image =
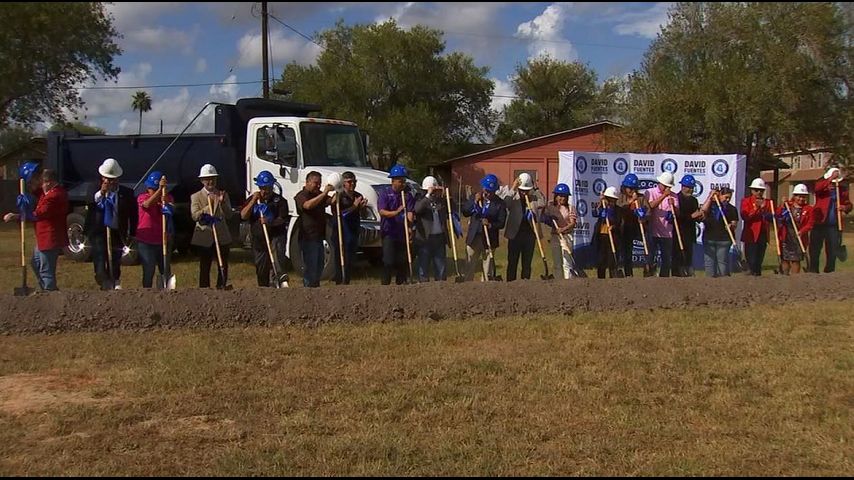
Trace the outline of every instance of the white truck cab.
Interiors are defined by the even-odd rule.
[[[374,260],[381,258],[380,219],[377,207],[378,191],[391,186],[387,173],[373,169],[367,161],[366,150],[367,138],[362,136],[356,124],[347,121],[291,116],[251,118],[247,125],[246,148],[246,197],[258,190],[253,180],[263,169],[272,172],[281,188],[281,195],[287,200],[291,218],[288,232],[287,255],[299,272],[304,269],[297,239],[301,225],[296,208],[294,197],[303,189],[307,174],[312,171],[320,172],[324,183],[330,174],[349,171],[355,174],[357,182],[356,190],[367,199],[367,208],[363,209],[360,238],[360,250]],[[330,244],[335,240],[334,233],[327,229],[327,239],[325,243],[325,261],[322,278],[327,280],[334,275],[335,265]],[[329,206],[326,213],[333,214]]]

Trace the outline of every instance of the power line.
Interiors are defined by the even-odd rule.
[[[287,24],[268,12],[268,16],[276,21],[285,27],[296,33],[305,39],[309,41],[322,48],[326,48],[324,46],[317,42],[312,38],[302,33],[293,27]]]

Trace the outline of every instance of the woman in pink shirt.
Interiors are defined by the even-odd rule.
[[[674,185],[674,176],[668,172],[664,172],[657,178],[658,186],[645,190],[645,197],[650,206],[649,225],[651,240],[649,247],[650,253],[648,257],[649,269],[651,273],[655,271],[654,260],[656,252],[660,252],[660,277],[669,277],[670,275],[673,252],[673,212],[677,210],[679,206],[678,198],[670,191]]]
[[[139,221],[136,234],[137,243],[140,261],[142,265],[142,282],[144,288],[152,288],[155,265],[164,278],[171,278],[171,271],[169,258],[172,253],[167,254],[167,261],[165,265],[162,250],[163,242],[162,237],[163,219],[164,213],[167,218],[167,233],[172,234],[170,225],[173,208],[171,195],[166,195],[165,203],[161,197],[161,187],[165,187],[165,178],[160,171],[153,171],[147,178],[145,182],[146,191],[138,196],[137,201],[139,208]],[[171,252],[171,248],[166,251]]]

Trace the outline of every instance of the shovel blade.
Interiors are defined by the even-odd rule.
[[[848,257],[847,247],[843,244],[839,243],[841,244],[837,247],[837,259],[842,262],[843,262],[847,261]]]
[[[461,283],[465,282],[465,277],[459,275],[455,277],[455,283]]]
[[[23,286],[19,287],[15,287],[14,290],[14,296],[29,296],[33,291],[34,290],[27,286]]]
[[[177,280],[175,275],[171,275],[170,277],[162,276],[161,275],[160,288],[166,290],[175,290],[176,288]]]

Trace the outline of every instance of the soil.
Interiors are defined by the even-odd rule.
[[[732,308],[783,304],[799,301],[843,300],[851,297],[854,273],[819,274],[804,274],[788,277],[769,274],[758,278],[741,275],[729,278],[633,278],[608,280],[584,279],[542,281],[442,283],[394,286],[329,286],[316,289],[292,288],[279,290],[254,288],[229,291],[190,289],[169,292],[136,290],[114,291],[68,291],[40,293],[26,297],[15,297],[11,293],[0,295],[0,334],[55,333],[73,331],[138,330],[188,328],[197,329],[300,324],[311,326],[333,322],[349,323],[439,320],[538,314],[556,314],[568,316],[589,311],[612,311],[619,314],[646,309],[680,309],[688,307],[707,307]]]

